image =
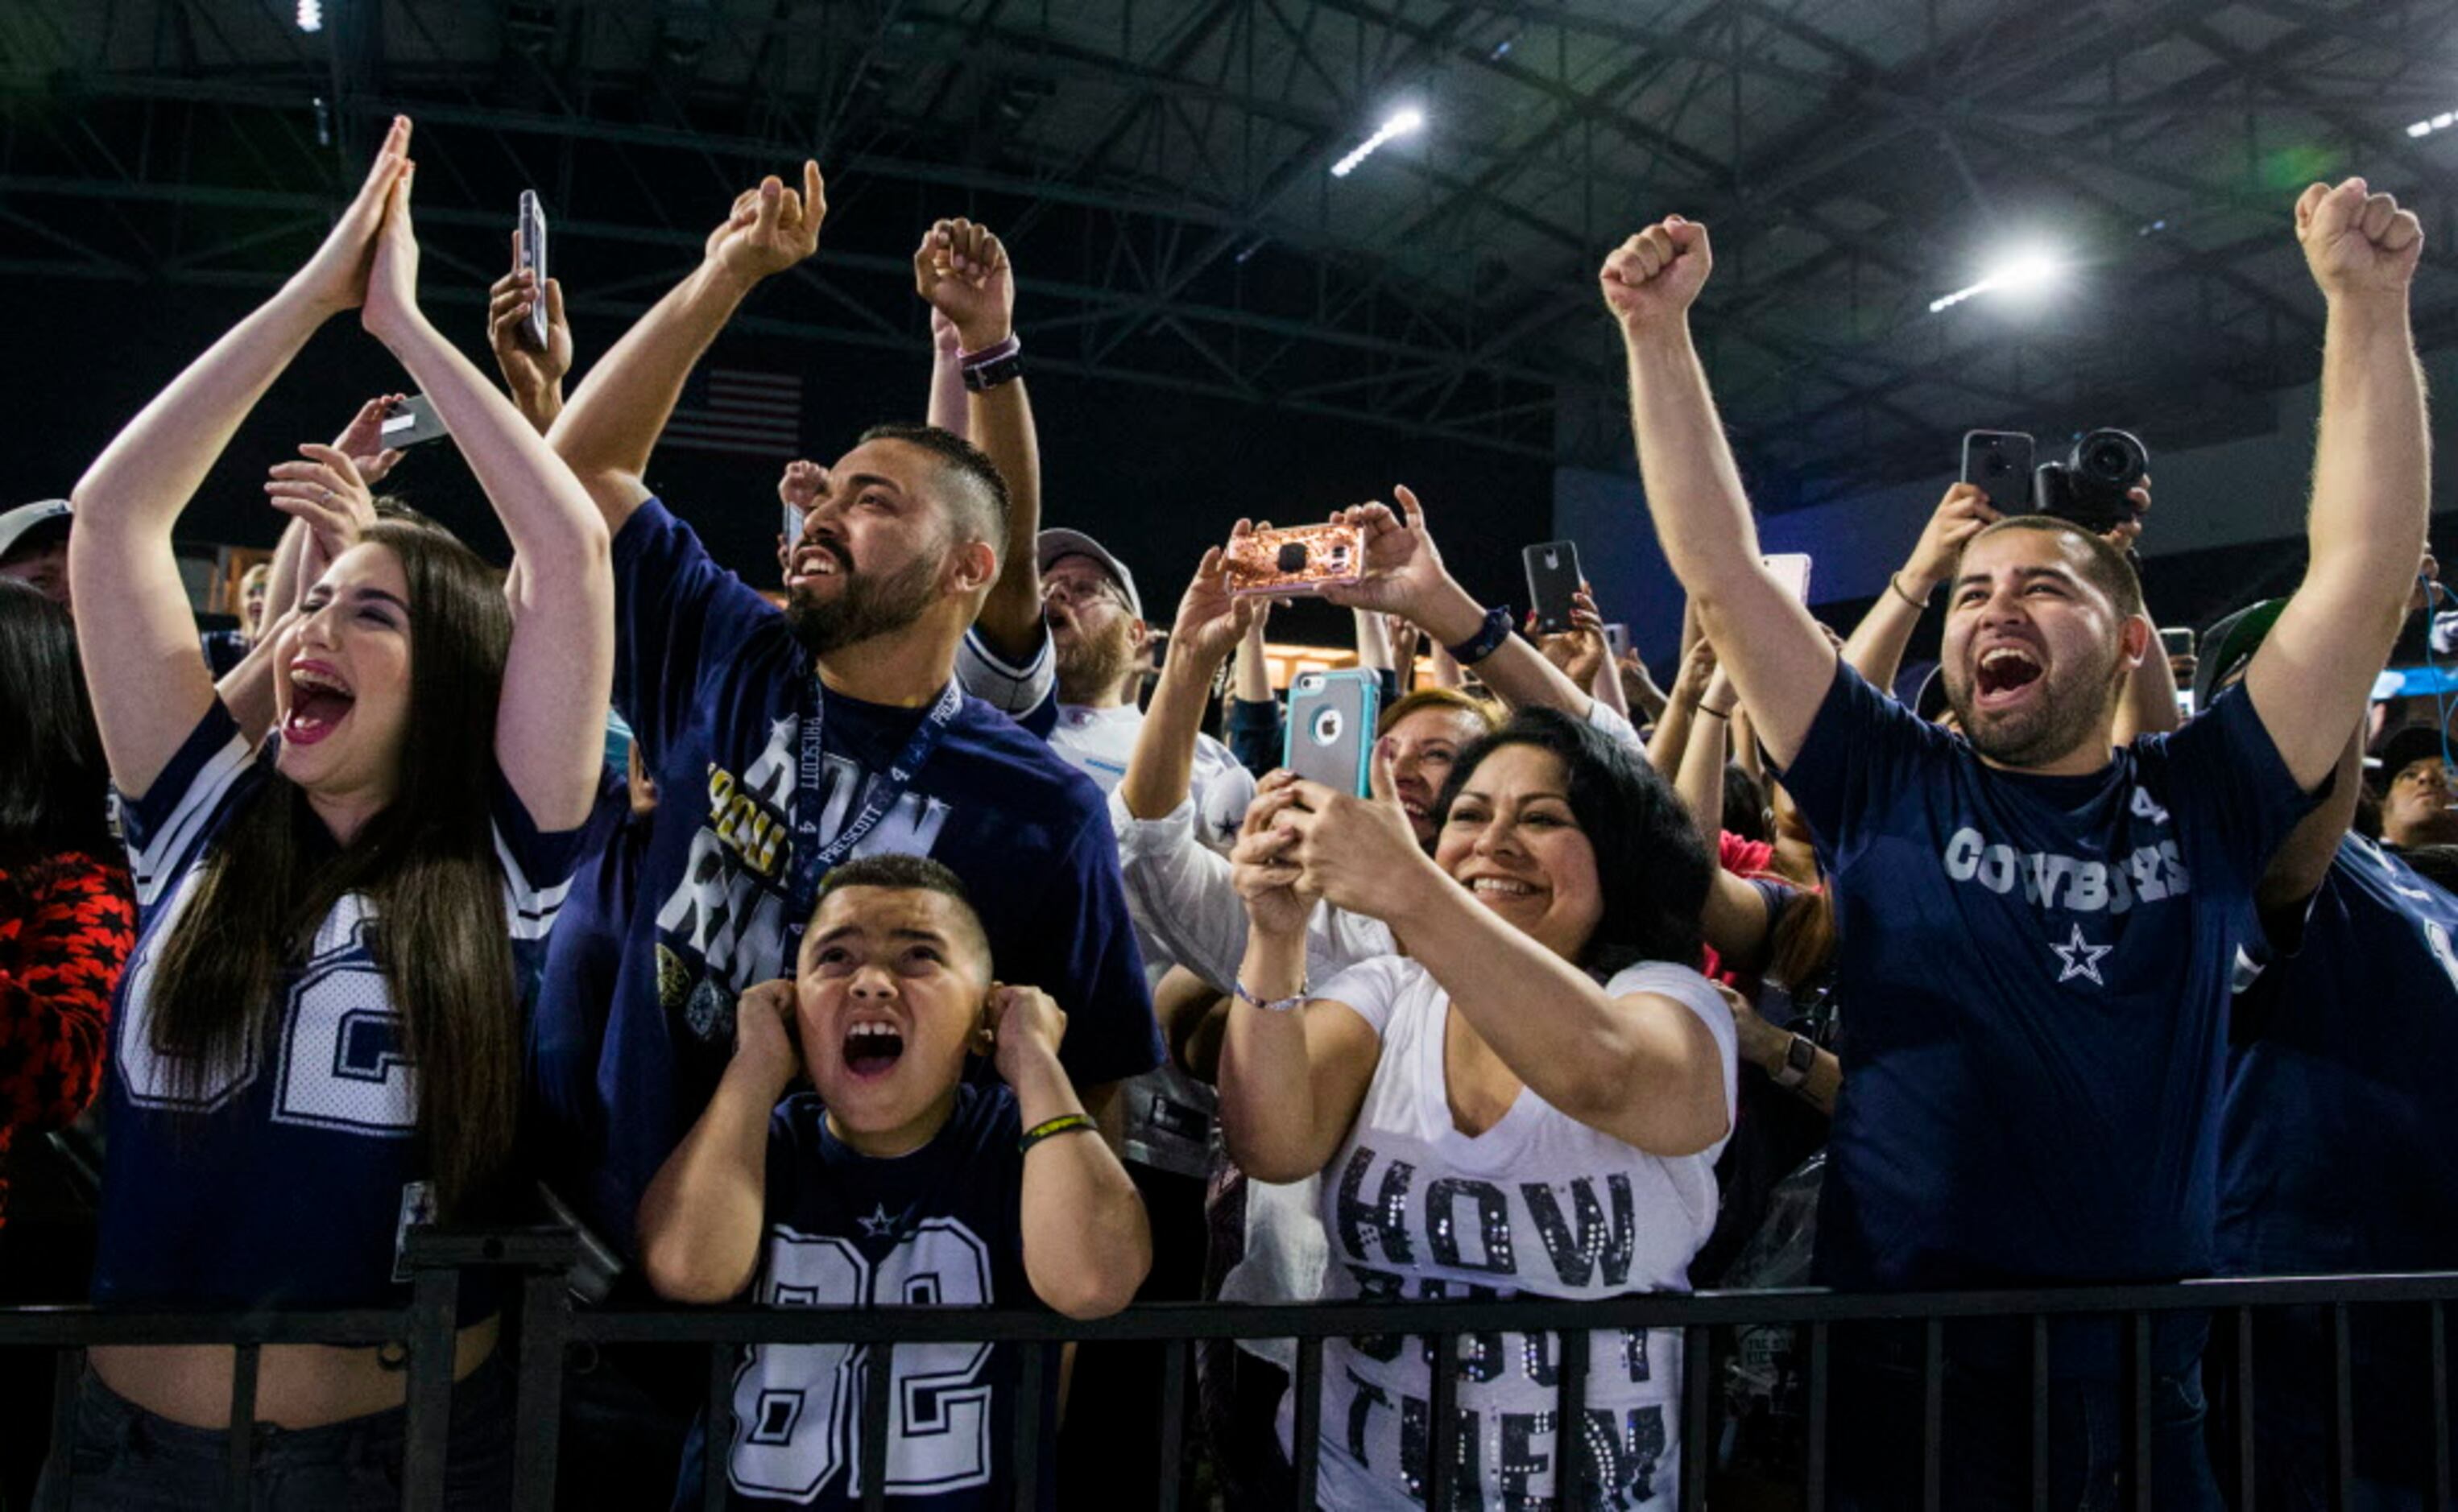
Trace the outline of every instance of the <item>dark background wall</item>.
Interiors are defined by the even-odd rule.
[[[1198,555],[1243,513],[1296,524],[1407,483],[1425,499],[1453,569],[1488,599],[1520,598],[1518,548],[1549,534],[1552,473],[1544,463],[1303,415],[1045,373],[1031,378],[1045,456],[1045,521],[1089,529],[1130,562],[1155,617],[1167,620]],[[16,279],[0,295],[13,355],[0,383],[10,444],[0,454],[0,502],[63,495],[120,425],[260,297],[256,291],[199,291]],[[410,385],[383,348],[343,318],[322,331],[251,415],[180,524],[181,540],[270,546],[283,521],[262,502],[263,470],[304,440],[328,441],[363,398]],[[927,340],[914,300],[912,355],[859,346],[827,351],[763,337],[721,338],[713,360],[803,375],[803,452],[830,461],[870,422],[921,417],[928,374]],[[720,560],[759,583],[771,580],[776,478],[784,461],[667,448],[656,457],[651,479],[701,531]],[[417,448],[386,486],[496,552],[503,548],[484,501],[460,461],[442,444]],[[428,312],[490,372],[475,293],[432,257],[422,280]],[[1276,638],[1347,642],[1346,616],[1307,605],[1275,622]],[[582,370],[622,332],[620,317],[575,317]],[[1017,321],[1028,344],[1033,333],[1029,289]],[[559,273],[577,287],[587,270],[567,265]]]

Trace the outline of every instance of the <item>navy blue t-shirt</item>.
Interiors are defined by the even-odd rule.
[[[395,1265],[404,1220],[431,1218],[427,1166],[416,1144],[417,1078],[378,956],[381,924],[364,897],[346,895],[319,925],[304,960],[276,984],[281,1005],[261,1042],[227,1075],[200,1087],[186,1086],[150,1036],[154,971],[218,834],[272,776],[272,741],[254,751],[219,699],[147,792],[121,804],[138,905],[138,942],[115,1001],[106,1093],[107,1147],[94,1295],[95,1301],[204,1307],[404,1307],[409,1296]],[[533,982],[583,832],[542,835],[499,776],[491,815],[517,980]]]
[[[2298,948],[2270,962],[2237,997],[2227,1095],[2219,1235],[2223,1268],[2236,1274],[2445,1270],[2458,1265],[2458,1120],[2447,1080],[2458,1058],[2458,900],[2371,840],[2350,833],[2312,899]]]
[[[791,1095],[771,1115],[765,1182],[767,1232],[753,1299],[774,1307],[1038,1306],[1023,1267],[1019,1109],[1007,1087],[967,1085],[942,1131],[920,1150],[895,1159],[863,1156],[830,1133],[815,1093]],[[736,1377],[728,1505],[748,1508],[784,1504],[848,1509],[860,1505],[861,1393],[874,1357],[864,1346],[760,1346],[749,1348]],[[906,1344],[894,1350],[885,1490],[892,1504],[921,1512],[982,1512],[1014,1505],[1009,1427],[1019,1381],[1013,1349],[987,1344]],[[677,1507],[698,1507],[698,1453],[687,1453]]]
[[[787,938],[802,704],[811,664],[781,611],[712,560],[697,536],[656,499],[640,506],[614,542],[617,639],[613,702],[632,727],[660,791],[609,1004],[583,1001],[604,985],[558,979],[546,983],[539,1012],[566,1025],[604,1015],[603,1046],[589,1072],[539,1072],[571,1087],[594,1078],[602,1101],[597,1179],[572,1194],[607,1240],[633,1253],[637,1198],[707,1101],[731,1054],[735,1000],[748,986],[788,974]],[[1001,980],[1039,986],[1071,1015],[1059,1059],[1078,1087],[1122,1080],[1158,1064],[1161,1053],[1104,803],[1097,789],[1007,715],[969,695],[938,749],[855,855],[905,852],[932,856],[962,878],[983,921]],[[836,835],[925,715],[828,694],[823,705],[823,834]],[[588,1048],[594,1037],[548,1027],[540,1041]]]
[[[2308,804],[2246,697],[2226,697],[2177,735],[2142,737],[2087,777],[2025,776],[1988,768],[1963,738],[1932,727],[1843,666],[1783,782],[1811,827],[1833,880],[1839,933],[1834,987],[1848,1007],[1840,1048],[1844,1068],[1819,1221],[1818,1272],[1831,1285],[1897,1288],[2178,1277],[2211,1269],[2227,1008],[2238,947],[2259,936],[2253,892],[2269,858]]]

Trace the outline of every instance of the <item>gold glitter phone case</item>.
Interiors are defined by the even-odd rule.
[[[1230,544],[1226,557],[1232,590],[1237,595],[1265,594],[1283,595],[1319,593],[1328,586],[1351,584],[1361,580],[1364,553],[1362,529],[1355,526],[1325,524],[1316,526],[1260,530]]]

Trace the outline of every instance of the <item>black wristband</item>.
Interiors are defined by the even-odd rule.
[[[1475,665],[1488,657],[1509,638],[1512,631],[1513,615],[1509,606],[1501,606],[1488,611],[1478,633],[1468,640],[1446,648],[1448,653],[1456,664],[1464,668]]]
[[[981,392],[1002,385],[1022,376],[1023,364],[1019,351],[984,362],[962,366],[961,373],[964,385],[969,391]]]

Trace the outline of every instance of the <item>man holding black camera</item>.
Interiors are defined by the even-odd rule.
[[[1829,863],[1839,916],[1838,986],[1851,1022],[1819,1236],[1823,1277],[1847,1287],[1925,1288],[2156,1279],[2206,1273],[2214,1262],[2218,1111],[2232,961],[2256,931],[2254,891],[2273,852],[2330,777],[2391,641],[2385,606],[2401,601],[2423,547],[2428,450],[2406,301],[2422,237],[2414,217],[2356,180],[2309,188],[2296,206],[2297,236],[2328,307],[2306,577],[2246,673],[2245,692],[2175,735],[2112,745],[2120,689],[2154,643],[2131,563],[2097,534],[2052,516],[2017,515],[1972,534],[1950,579],[1943,676],[1968,742],[1923,724],[1842,664],[1813,620],[1763,568],[1749,509],[1688,329],[1687,313],[1712,265],[1705,228],[1674,217],[1627,240],[1602,269],[1602,290],[1624,333],[1639,458],[1657,535]],[[2030,1377],[2024,1330],[1949,1332],[1943,1470],[1949,1505],[2023,1502]],[[1917,1338],[1839,1339],[1835,1479],[1846,1502],[1889,1506],[1917,1494],[1922,1387]],[[2107,1495],[2118,1477],[2122,1395],[2114,1325],[2084,1322],[2052,1330],[2048,1489],[2061,1504]],[[2156,1329],[2152,1366],[2156,1505],[2216,1505],[2200,1431],[2199,1326],[2175,1319]]]

